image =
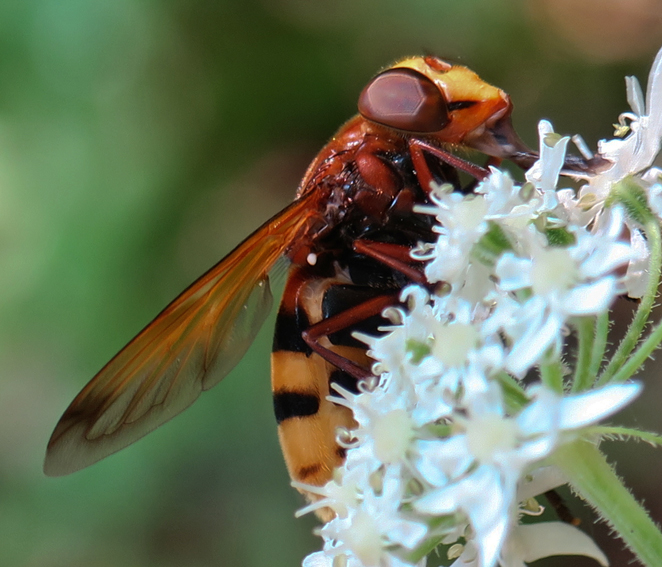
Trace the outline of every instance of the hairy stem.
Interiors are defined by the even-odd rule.
[[[594,444],[583,440],[579,440],[559,448],[552,458],[553,462],[565,472],[573,489],[596,510],[599,515],[613,528],[644,565],[654,567],[662,565],[662,534],[645,509],[638,503],[607,462],[604,456]]]

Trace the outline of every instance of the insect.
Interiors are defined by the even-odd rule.
[[[294,202],[259,228],[180,295],[119,352],[78,394],[57,424],[48,445],[44,471],[51,476],[64,475],[86,467],[136,441],[189,406],[201,393],[217,384],[243,356],[271,308],[268,272],[282,255],[289,259],[291,265],[276,323],[272,361],[273,398],[281,445],[291,478],[311,485],[323,485],[346,456],[336,440],[338,427],[352,428],[353,420],[349,410],[330,401],[334,382],[353,392],[360,381],[371,376],[366,347],[352,337],[352,331],[378,332],[384,308],[397,304],[400,290],[410,282],[424,283],[421,268],[408,253],[417,242],[433,240],[431,218],[413,213],[414,205],[428,202],[431,182],[450,183],[460,190],[459,170],[481,180],[488,171],[452,154],[452,148],[470,148],[488,155],[491,164],[507,158],[526,168],[538,157],[518,139],[511,124],[512,103],[505,92],[486,83],[468,69],[430,56],[404,59],[371,79],[358,100],[359,114],[345,123],[309,166],[298,189]],[[565,167],[588,171],[596,165],[570,157]]]

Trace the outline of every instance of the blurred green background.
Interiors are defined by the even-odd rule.
[[[550,118],[559,132],[582,133],[591,147],[612,133],[611,125],[626,107],[623,75],[636,74],[643,82],[662,39],[662,7],[658,0],[510,0],[235,0],[1,0],[0,5],[0,473],[0,565],[40,567],[294,566],[319,546],[312,517],[295,520],[292,514],[302,502],[290,486],[279,451],[270,398],[268,368],[272,320],[267,324],[247,357],[222,385],[206,395],[190,410],[132,447],[82,472],[54,480],[40,471],[46,442],[59,416],[76,393],[112,355],[181,290],[259,224],[290,201],[307,164],[339,125],[354,113],[357,94],[371,75],[397,57],[427,51],[467,65],[511,95],[515,105],[514,121],[523,139],[535,147],[537,119]],[[608,447],[622,456],[618,469],[661,520],[660,452],[641,444]],[[662,430],[660,373],[651,362],[646,393],[624,418],[627,423]],[[603,542],[607,532],[586,515],[583,526]],[[618,542],[609,551],[615,564],[628,559]]]

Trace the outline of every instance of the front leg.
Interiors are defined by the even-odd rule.
[[[470,175],[480,182],[489,175],[489,170],[474,164],[420,139],[414,138],[410,138],[408,142],[411,157],[419,183],[425,192],[430,192],[434,179],[425,158],[424,151],[430,154],[451,166]]]

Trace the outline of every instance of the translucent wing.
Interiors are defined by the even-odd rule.
[[[315,212],[308,204],[315,197],[312,192],[298,200],[267,222],[179,296],[113,358],[81,391],[62,416],[50,439],[44,466],[46,475],[59,476],[81,469],[129,445],[182,411],[196,400],[201,392],[215,386],[242,357],[268,314],[272,299],[267,274],[275,262],[300,233]]]

